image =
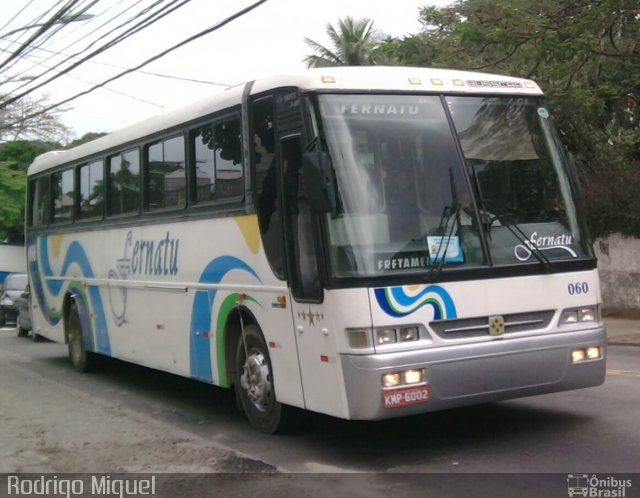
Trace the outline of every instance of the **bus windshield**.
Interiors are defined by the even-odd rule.
[[[320,95],[318,99],[323,137],[334,166],[337,191],[337,210],[327,216],[331,269],[334,277],[367,277],[392,274],[437,273],[453,268],[547,263],[591,256],[571,194],[571,185],[559,143],[548,120],[548,112],[538,98],[507,97],[397,95]]]

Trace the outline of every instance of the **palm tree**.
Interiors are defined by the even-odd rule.
[[[370,65],[376,64],[375,57],[372,57],[374,50],[382,39],[382,34],[373,27],[372,19],[364,18],[355,20],[349,16],[343,19],[339,19],[337,30],[329,22],[327,26],[327,33],[333,46],[332,50],[308,38],[304,41],[310,46],[315,54],[306,56],[303,60],[309,68],[314,67],[347,66]]]

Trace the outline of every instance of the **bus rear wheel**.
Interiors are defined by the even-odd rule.
[[[95,361],[93,353],[87,351],[84,345],[82,327],[76,302],[71,302],[67,322],[68,350],[69,358],[75,370],[81,373],[87,372],[93,368]]]
[[[254,325],[249,325],[244,328],[244,340],[240,336],[236,354],[236,365],[234,383],[236,396],[243,411],[252,426],[264,433],[271,434],[283,429],[283,412],[286,407],[276,401],[273,379],[273,370],[265,341],[258,327]]]

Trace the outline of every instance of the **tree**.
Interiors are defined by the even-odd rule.
[[[26,183],[26,171],[28,166],[37,155],[52,150],[62,148],[59,144],[43,142],[14,141],[0,145],[0,197],[1,201],[0,206],[0,241],[5,241],[18,243],[24,241],[24,214]]]
[[[326,32],[332,44],[332,48],[328,48],[306,37],[305,41],[315,53],[306,57],[302,60],[310,67],[352,66],[367,65],[372,65],[376,63],[375,50],[382,38],[382,34],[374,28],[372,19],[364,18],[355,20],[349,16],[343,19],[339,19],[337,30],[331,24],[327,24]]]
[[[70,129],[61,122],[60,115],[68,109],[62,108],[47,111],[49,101],[46,95],[35,97],[26,96],[16,102],[4,105],[5,98],[0,94],[0,142],[28,139],[61,142],[66,141],[70,134]]]
[[[103,137],[108,133],[102,132],[90,132],[83,135],[83,136],[70,142],[65,148],[67,149],[75,147],[80,145],[97,139]]]
[[[429,7],[421,10],[422,31],[417,34],[384,42],[381,49],[405,65],[429,65],[508,74],[536,80],[544,90],[565,143],[577,158],[585,193],[589,220],[594,235],[602,235],[616,231],[640,236],[640,201],[637,192],[640,185],[640,93],[640,13],[636,0],[483,0],[465,0],[444,8]]]

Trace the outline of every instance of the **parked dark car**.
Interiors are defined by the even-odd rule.
[[[16,330],[18,336],[21,337],[27,336],[32,327],[30,292],[29,286],[28,284],[25,290],[15,301],[15,304],[18,312]]]
[[[18,312],[14,301],[22,294],[24,293],[28,284],[28,278],[27,274],[11,274],[6,277],[4,283],[4,289],[2,294],[0,297],[0,326],[1,326],[7,323],[17,323]]]

